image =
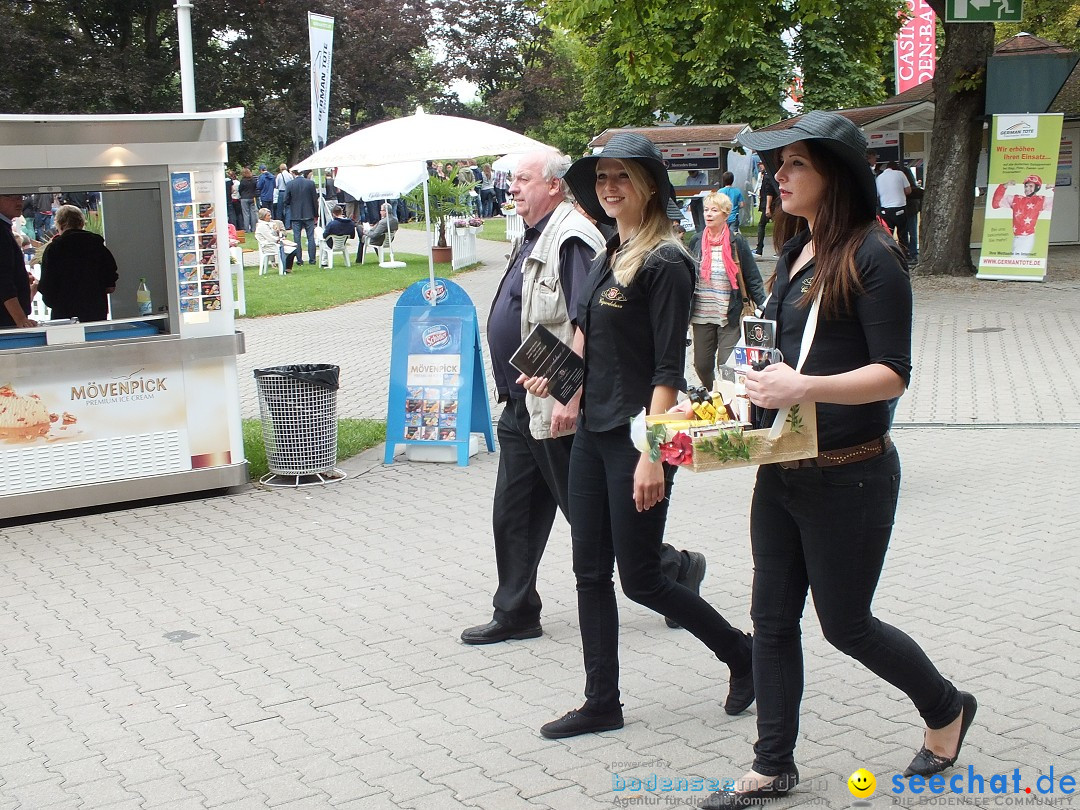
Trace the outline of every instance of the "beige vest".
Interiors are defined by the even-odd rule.
[[[598,253],[604,246],[603,237],[593,224],[576,210],[570,202],[563,201],[555,208],[537,242],[523,264],[521,324],[521,333],[524,338],[536,324],[542,324],[556,336],[568,344],[573,343],[573,330],[560,281],[560,249],[568,238],[576,237]],[[541,399],[527,393],[526,404],[530,417],[530,433],[538,440],[551,438],[550,423],[555,401],[552,397]],[[520,243],[521,236],[512,246],[511,255],[516,251]]]

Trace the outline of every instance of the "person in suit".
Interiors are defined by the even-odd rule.
[[[286,184],[285,204],[290,210],[294,240],[298,247],[298,254],[300,254],[301,232],[306,232],[309,263],[316,264],[316,243],[314,232],[318,208],[318,191],[311,177],[311,169],[304,171]],[[297,267],[305,264],[298,255]]]

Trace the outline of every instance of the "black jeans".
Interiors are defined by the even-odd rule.
[[[905,255],[910,257],[909,248],[908,219],[905,208],[880,208],[879,213],[889,226],[890,230],[895,236]]]
[[[497,425],[500,456],[493,505],[493,534],[499,583],[493,599],[493,618],[500,623],[515,628],[532,627],[540,621],[542,602],[536,588],[537,572],[558,508],[568,517],[568,479],[573,435],[541,440],[531,436],[529,415],[524,399],[511,399],[506,404]],[[686,554],[664,544],[661,556],[664,575],[675,580],[690,563]]]
[[[751,668],[743,633],[733,627],[701,597],[663,573],[661,559],[666,518],[675,469],[665,465],[667,498],[647,511],[637,512],[633,500],[633,478],[641,453],[630,443],[629,426],[605,432],[594,432],[579,428],[572,448],[570,471],[570,514],[573,542],[573,564],[577,583],[579,619],[586,676],[586,711],[599,713],[619,708],[618,616],[613,580],[614,564],[618,563],[621,584],[626,597],[676,621],[709,647],[719,659],[729,664],[734,675],[744,674]]]
[[[800,624],[808,588],[812,589],[814,604],[826,640],[908,695],[930,728],[940,728],[954,720],[961,710],[960,696],[954,686],[942,676],[913,639],[871,615],[871,603],[889,543],[899,489],[901,464],[894,449],[868,460],[835,467],[786,469],[774,464],[759,467],[751,511],[751,535],[754,563],[752,614],[754,625],[754,680],[758,706],[758,733],[753,770],[770,777],[790,770],[798,732],[800,703],[803,689],[803,665]]]
[[[760,213],[760,218],[758,224],[757,239],[757,243],[755,251],[758,255],[762,255],[764,246],[766,234],[766,228],[770,218],[763,210]]]

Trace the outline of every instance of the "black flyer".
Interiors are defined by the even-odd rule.
[[[566,344],[560,340],[542,325],[536,325],[510,360],[511,364],[525,375],[545,377],[549,380],[549,392],[556,400],[565,405],[571,400],[583,382],[584,370],[582,359]]]

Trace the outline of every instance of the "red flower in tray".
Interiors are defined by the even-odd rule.
[[[689,436],[679,431],[673,436],[671,440],[660,445],[660,454],[663,461],[673,465],[680,466],[690,465],[693,460],[693,453],[692,442]]]

